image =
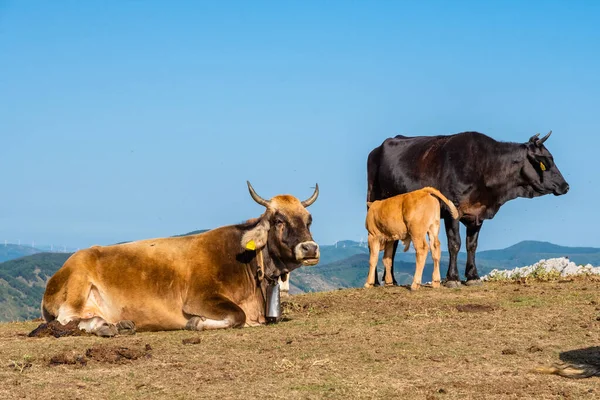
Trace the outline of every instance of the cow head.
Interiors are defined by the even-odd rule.
[[[555,196],[566,194],[570,187],[563,177],[557,166],[554,163],[553,156],[544,145],[544,142],[551,136],[552,130],[549,133],[540,139],[539,133],[531,137],[525,145],[527,150],[527,158],[522,170],[523,175],[528,184],[533,190],[531,197],[553,193]]]
[[[316,201],[319,193],[318,184],[311,197],[304,201],[299,201],[296,197],[289,195],[278,195],[269,200],[265,200],[257,194],[249,182],[247,182],[250,194],[257,203],[266,207],[266,211],[260,218],[256,226],[243,235],[241,244],[244,248],[257,249],[267,246],[269,255],[274,261],[277,271],[266,271],[267,275],[276,276],[286,273],[302,265],[314,265],[318,263],[320,255],[318,244],[314,242],[310,231],[312,218],[306,208]]]

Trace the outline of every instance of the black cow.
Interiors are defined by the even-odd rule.
[[[460,286],[457,264],[457,257],[461,244],[459,232],[459,220],[467,227],[467,256],[466,271],[467,285],[480,284],[475,262],[475,252],[483,220],[492,219],[504,203],[518,197],[532,198],[547,194],[562,195],[568,192],[569,186],[554,163],[553,157],[544,145],[552,131],[540,139],[539,134],[532,136],[526,144],[499,142],[479,132],[465,132],[447,136],[413,137],[399,136],[387,139],[370,153],[368,159],[368,186],[367,201],[371,202],[430,186],[437,188],[459,208],[460,218],[455,221],[443,207],[442,216],[445,222],[450,258],[446,285],[450,287]],[[395,255],[398,242],[393,246]]]

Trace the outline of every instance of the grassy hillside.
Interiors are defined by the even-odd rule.
[[[0,264],[0,321],[12,321],[36,318],[40,316],[40,304],[47,279],[55,273],[71,254],[62,253],[40,253],[6,262]]]
[[[413,294],[403,287],[343,290],[294,296],[284,303],[284,321],[274,325],[236,330],[194,332],[184,331],[145,333],[108,339],[92,337],[38,338],[24,337],[37,323],[0,323],[0,397],[4,399],[31,398],[112,398],[135,399],[159,398],[296,399],[418,399],[437,400],[472,399],[597,399],[599,378],[573,380],[530,372],[534,368],[560,362],[600,362],[598,321],[600,298],[600,281],[580,279],[571,282],[537,283],[527,285],[490,283],[483,287],[454,290],[425,288]]]

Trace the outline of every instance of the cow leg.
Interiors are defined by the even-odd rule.
[[[278,280],[280,282],[278,282],[280,286],[280,295],[283,297],[288,297],[289,295],[289,277],[290,273],[286,273],[286,274],[281,275]]]
[[[440,270],[441,248],[439,238],[440,222],[436,221],[430,228],[428,232],[429,242],[433,260],[434,264],[432,279],[432,288],[439,288],[441,279]]]
[[[385,286],[392,286],[396,285],[396,281],[394,278],[394,272],[392,269],[394,258],[394,246],[398,247],[398,241],[393,242],[387,242],[385,245],[385,249],[383,255],[383,266],[385,267],[383,270],[383,281],[385,282]]]
[[[467,228],[466,244],[467,252],[467,259],[465,275],[467,280],[466,284],[470,286],[478,285],[482,284],[478,274],[475,261],[475,256],[478,243],[478,238],[482,225],[481,223],[477,224],[468,225]]]
[[[397,286],[398,284],[396,280],[395,281],[394,270],[394,265],[395,255],[398,247],[399,241],[394,241],[390,257],[391,259],[390,273],[392,277],[392,279],[393,285]],[[387,282],[387,268],[385,268],[383,274],[382,281]]]
[[[377,275],[377,270],[376,270],[380,248],[380,239],[373,235],[369,235],[368,239],[369,251],[370,249],[369,269],[368,276],[364,287],[369,288],[374,286],[376,281]]]
[[[101,317],[91,317],[93,318],[85,319],[81,320],[78,325],[78,328],[92,334],[103,337],[112,337],[118,334],[118,330],[116,325],[109,323]]]
[[[198,331],[215,329],[236,328],[240,328],[244,326],[246,322],[246,314],[239,306],[223,296],[218,295],[203,299],[199,299],[199,301],[189,301],[184,304],[183,312],[189,316],[189,318],[185,328],[189,330],[198,330]],[[203,310],[211,310],[208,312],[203,312]]]
[[[446,278],[446,286],[450,288],[455,288],[460,286],[460,283],[457,265],[457,259],[461,244],[459,228],[459,220],[455,220],[446,212],[444,216],[446,234],[447,234],[449,257],[449,265]]]
[[[415,273],[411,287],[411,290],[417,290],[421,285],[422,280],[422,276],[425,264],[428,250],[428,245],[425,239],[425,234],[420,235],[415,235],[413,242],[416,252],[416,266]]]

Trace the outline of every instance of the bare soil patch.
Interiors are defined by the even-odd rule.
[[[75,365],[86,366],[91,361],[102,363],[108,363],[112,364],[123,363],[141,358],[151,358],[152,354],[152,347],[148,344],[142,347],[132,347],[114,346],[106,344],[99,344],[87,349],[84,354],[71,351],[65,351],[52,356],[49,361],[49,366],[64,365]]]
[[[64,325],[60,324],[57,320],[55,320],[48,323],[42,323],[28,334],[28,337],[53,337],[57,338],[69,336],[90,336],[85,331],[78,329],[78,321],[72,321]]]
[[[193,333],[188,331],[146,332],[107,339],[92,336],[27,338],[26,334],[39,324],[33,322],[0,324],[0,398],[100,398],[133,399],[161,398],[294,399],[350,398],[455,399],[600,399],[599,379],[591,370],[589,378],[576,380],[532,372],[535,368],[566,362],[599,363],[600,323],[600,281],[593,278],[580,278],[564,283],[552,282],[520,284],[488,283],[481,286],[411,292],[399,287],[342,290],[293,296],[284,300],[282,323],[253,328]],[[51,358],[60,354],[64,362],[50,365]]]

